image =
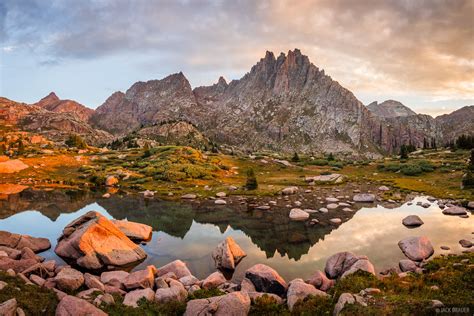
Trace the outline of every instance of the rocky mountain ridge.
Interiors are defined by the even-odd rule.
[[[427,115],[418,114],[397,101],[391,100],[380,103],[375,102],[365,106],[350,92],[309,61],[308,57],[296,49],[277,57],[270,51],[240,79],[228,82],[221,76],[215,85],[192,88],[184,73],[172,74],[162,79],[135,83],[125,93],[117,91],[94,111],[72,100],[60,100],[53,92],[32,106],[17,103],[14,110],[6,110],[6,100],[0,101],[0,119],[14,121],[27,130],[43,131],[48,130],[55,139],[60,139],[67,133],[84,134],[89,141],[107,140],[124,138],[131,134],[148,139],[170,140],[174,144],[188,140],[193,143],[206,144],[210,142],[250,151],[269,150],[274,151],[316,153],[320,152],[371,156],[396,152],[402,144],[411,144],[421,147],[426,140],[444,144],[464,133],[472,133],[474,118],[473,107],[467,107],[435,119]]]

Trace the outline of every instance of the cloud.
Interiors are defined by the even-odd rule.
[[[148,56],[142,65],[156,64],[175,65],[194,74],[210,73],[223,75],[244,73],[269,49],[277,53],[298,47],[317,65],[352,90],[377,93],[382,90],[390,94],[410,90],[442,96],[448,95],[472,99],[474,95],[472,80],[474,73],[474,2],[470,0],[386,0],[363,0],[359,1],[337,0],[188,1],[124,0],[76,1],[6,0],[0,7],[0,36],[5,37],[9,46],[22,45],[43,56],[43,60],[94,59],[126,54]]]

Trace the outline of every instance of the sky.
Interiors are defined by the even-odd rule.
[[[182,71],[193,87],[214,84],[221,75],[228,80],[239,79],[269,50],[277,54],[298,48],[317,66],[353,93],[365,104],[392,99],[400,101],[417,112],[435,116],[474,103],[474,0],[258,0],[207,1],[203,0],[80,0],[0,0],[0,96],[31,104],[54,90],[62,99],[72,99],[92,108],[99,106],[115,91],[125,91],[135,82],[162,78],[172,73]]]

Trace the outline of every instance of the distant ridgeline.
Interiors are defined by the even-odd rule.
[[[223,145],[245,151],[267,150],[290,153],[316,153],[321,152],[354,155],[375,156],[399,152],[402,145],[418,148],[429,148],[454,144],[461,135],[472,136],[474,132],[474,106],[467,106],[448,114],[434,118],[428,115],[418,114],[399,102],[391,100],[380,103],[375,102],[365,106],[353,94],[309,61],[308,57],[297,49],[276,56],[269,51],[240,79],[228,82],[221,76],[215,85],[192,88],[182,72],[173,74],[163,79],[135,83],[125,92],[115,92],[100,106],[94,111],[74,101],[59,99],[53,92],[34,105],[26,105],[0,97],[0,122],[14,125],[21,129],[42,134],[55,141],[65,141],[72,134],[80,135],[90,145],[108,145],[114,148],[133,147],[148,145],[187,145],[206,150],[214,150]]]

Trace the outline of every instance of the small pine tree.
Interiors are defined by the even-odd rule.
[[[405,160],[408,159],[408,149],[406,145],[402,145],[400,148],[400,158],[401,160]]]
[[[328,157],[327,158],[328,161],[334,161],[335,159],[333,155],[333,153],[329,153]]]
[[[87,145],[85,141],[79,135],[73,134],[74,135],[70,135],[68,139],[65,142],[68,147],[75,147],[79,149],[86,149],[87,147]]]
[[[247,178],[245,187],[249,190],[254,190],[258,188],[258,183],[253,169],[251,167],[247,172]]]
[[[144,152],[142,157],[145,158],[149,157],[153,154],[151,152],[149,143],[147,143],[149,142],[145,143],[144,148]]]
[[[474,149],[471,149],[471,152],[469,162],[467,169],[467,172],[463,178],[462,183],[463,187],[466,188],[470,188],[474,187]]]
[[[300,160],[300,159],[297,153],[295,152],[291,160],[293,161],[291,162],[299,162]]]

